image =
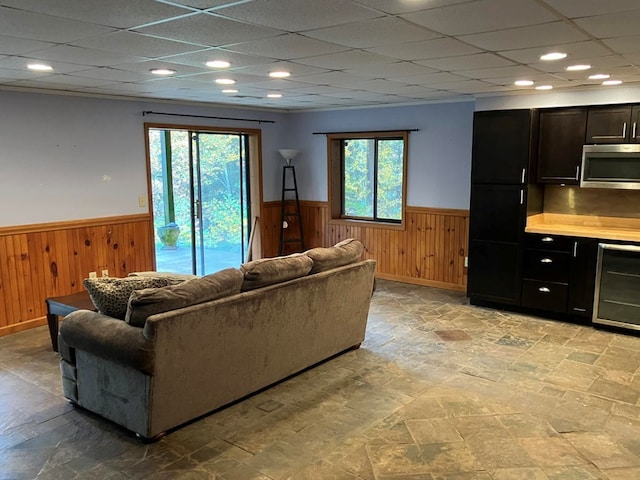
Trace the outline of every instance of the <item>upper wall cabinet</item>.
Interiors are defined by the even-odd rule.
[[[537,179],[538,183],[566,184],[578,184],[583,144],[585,143],[585,134],[587,122],[587,108],[582,108],[542,109],[539,114],[538,163]]]
[[[471,178],[472,183],[507,184],[524,184],[528,182],[529,170],[532,112],[528,110],[509,110],[505,111],[489,111],[475,112],[474,117],[472,154],[473,160]]]
[[[590,107],[588,113],[586,139],[586,144],[598,144],[635,143],[640,141],[640,106],[622,105],[624,106]]]

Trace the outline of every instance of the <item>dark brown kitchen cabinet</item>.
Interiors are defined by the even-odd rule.
[[[538,183],[575,185],[579,183],[579,175],[582,157],[582,149],[585,139],[587,120],[587,109],[583,108],[541,109],[539,116],[538,156],[537,179]]]
[[[619,106],[591,107],[588,110],[586,137],[586,144],[608,144],[627,143],[635,141],[634,133],[637,139],[639,125],[636,118],[632,120],[632,112],[637,117],[639,113],[633,111],[638,108],[628,105],[623,105]]]
[[[495,303],[519,306],[521,301],[521,282],[523,242],[527,211],[526,203],[531,162],[535,157],[532,152],[537,143],[531,140],[537,127],[536,112],[531,110],[512,110],[506,111],[476,112],[474,116],[472,160],[469,244],[469,260],[467,292],[472,304]]]
[[[472,168],[471,183],[508,184],[522,184],[527,183],[530,171],[530,148],[533,116],[534,112],[527,110],[509,110],[505,111],[490,111],[474,112],[472,155]]]
[[[599,240],[591,238],[572,238],[571,258],[569,282],[568,313],[575,316],[590,320],[592,316],[593,308],[597,258],[597,253]]]
[[[633,106],[632,109],[631,133],[630,140],[631,143],[640,143],[640,106]]]

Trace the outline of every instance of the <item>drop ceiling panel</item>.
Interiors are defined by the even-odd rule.
[[[349,50],[347,46],[342,46],[318,40],[298,34],[285,34],[257,41],[233,45],[228,49],[238,52],[255,55],[264,56],[284,60],[288,60],[310,56],[329,54]]]
[[[216,10],[217,14],[250,23],[263,25],[273,28],[297,32],[343,24],[381,16],[381,14],[350,1],[338,0],[269,0],[244,3]]]
[[[27,70],[27,65],[31,63],[38,62],[38,58],[34,59],[30,57],[25,57],[11,56],[0,60],[0,68],[6,68],[20,70],[24,71],[26,73],[33,73],[29,70]],[[40,76],[45,76],[55,74],[59,74],[76,72],[93,68],[93,67],[84,65],[74,64],[70,64],[62,62],[56,62],[54,66],[54,72],[41,72],[37,74]]]
[[[433,58],[441,58],[453,56],[481,53],[480,49],[451,38],[439,38],[437,39],[424,41],[390,45],[368,49],[367,50],[375,53],[404,60],[413,61],[423,60]]]
[[[575,21],[577,25],[581,27],[594,36],[607,38],[614,37],[633,35],[638,33],[638,26],[640,22],[640,5],[637,10],[613,14],[577,19]]]
[[[106,68],[97,68],[88,70],[84,70],[75,74],[75,76],[83,78],[88,78],[110,80],[114,82],[137,82],[151,79],[153,76],[149,71],[147,75],[139,73],[123,70],[111,68]]]
[[[562,22],[555,22],[546,24],[517,28],[509,29],[486,33],[461,36],[460,39],[477,47],[493,51],[520,49],[561,44],[586,40],[588,38],[577,29]]]
[[[363,48],[400,43],[419,41],[440,37],[441,35],[424,28],[418,27],[395,17],[384,17],[316,30],[306,31],[305,35],[317,39],[357,48]]]
[[[298,79],[300,81],[304,83],[308,83],[320,85],[327,85],[347,88],[346,85],[357,85],[362,79],[362,77],[338,71],[332,71],[330,72],[310,75],[306,75]]]
[[[22,11],[4,7],[0,7],[0,31],[4,35],[47,42],[64,43],[111,31],[114,29],[62,18],[54,17],[37,13]]]
[[[145,27],[137,28],[137,32],[156,36],[162,38],[215,47],[253,40],[262,39],[281,34],[285,32],[269,28],[251,25],[202,13]]]
[[[386,13],[397,14],[412,12],[425,9],[429,9],[456,4],[469,3],[477,0],[358,0],[358,3],[366,5]]]
[[[161,57],[189,52],[203,48],[192,44],[162,39],[129,31],[117,31],[106,34],[87,38],[74,42],[73,45],[76,46],[117,53],[124,53],[135,52],[137,56],[152,58]]]
[[[3,0],[3,4],[20,9],[24,9],[58,17],[64,17],[85,22],[117,28],[128,28],[190,13],[190,9],[168,5],[150,0],[45,0]]]
[[[499,52],[499,54],[520,63],[540,65],[540,68],[544,68],[544,65],[561,65],[565,66],[573,63],[573,59],[578,58],[597,57],[611,55],[610,51],[599,43],[594,41],[586,41],[582,42],[557,44],[546,46],[515,50],[508,50]],[[539,56],[552,52],[562,52],[568,54],[567,58],[559,61],[541,61]]]
[[[640,9],[640,5],[637,0],[612,0],[608,1],[604,0],[543,0],[549,5],[564,15],[570,18],[575,18],[592,16]]]
[[[54,43],[44,42],[33,40],[0,35],[0,55],[23,55],[33,51],[40,50],[55,45]]]
[[[513,66],[482,69],[456,71],[456,74],[467,77],[477,79],[508,77],[524,77],[538,74],[539,72],[526,66],[518,65]]]
[[[297,59],[298,63],[329,69],[346,69],[354,66],[378,64],[388,64],[394,62],[391,58],[364,51],[354,50],[350,51],[327,55]]]
[[[42,77],[43,75],[36,72],[26,71],[22,69],[18,70],[16,69],[4,68],[0,68],[0,81],[4,82],[5,81],[24,80]],[[4,58],[0,57],[0,61]]]
[[[640,44],[640,35],[632,35],[628,36],[604,39],[603,41],[605,45],[617,52],[623,54],[638,52],[638,47]]]
[[[266,77],[270,72],[277,71],[287,71],[291,73],[291,77],[298,79],[306,75],[319,74],[329,72],[329,70],[291,62],[275,62],[271,63],[256,65],[245,67],[233,68],[232,71],[238,71],[241,73],[246,73],[256,75],[262,75]]]
[[[101,66],[111,66],[123,63],[129,63],[146,60],[145,58],[85,48],[65,45],[58,45],[46,49],[31,53],[30,56],[43,60],[51,62],[59,62],[74,63],[82,65]]]
[[[438,84],[468,80],[466,77],[446,72],[435,73],[413,76],[404,76],[395,80],[401,81],[406,84],[427,86],[431,88],[433,84]],[[389,78],[393,80],[395,78],[391,77]]]
[[[230,51],[225,49],[210,48],[188,53],[169,56],[160,58],[159,60],[172,64],[175,69],[177,65],[186,65],[203,69],[212,70],[206,66],[206,62],[216,60],[224,60],[230,62],[232,69],[248,66],[259,65],[264,65],[276,61],[273,58],[248,55]]]
[[[237,3],[237,0],[157,0],[166,3],[171,3],[178,4],[199,9],[208,9],[222,6],[230,4]]]
[[[407,76],[412,75],[419,75],[438,72],[440,70],[430,68],[410,62],[397,62],[389,64],[381,64],[362,66],[344,70],[348,73],[360,76],[378,78]]]
[[[74,87],[79,86],[105,86],[116,82],[109,80],[76,77],[71,75],[60,74],[62,75],[52,75],[36,79],[20,81],[13,84],[16,85],[29,86],[31,87],[36,86],[42,86],[53,85]]]
[[[486,53],[480,53],[482,54],[468,55],[417,61],[416,63],[435,69],[446,71],[451,71],[464,70],[478,68],[490,68],[512,66],[514,63],[497,55]]]
[[[472,3],[459,4],[402,15],[405,19],[444,34],[455,36],[503,29],[505,26],[518,27],[546,23],[556,20],[553,14],[538,4],[527,0],[482,0]]]

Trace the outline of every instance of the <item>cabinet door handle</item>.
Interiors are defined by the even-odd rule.
[[[623,127],[622,138],[626,138],[627,122],[624,122]]]
[[[635,122],[633,122],[632,133],[632,139],[635,139],[636,137],[636,131],[637,123]]]
[[[551,237],[546,236],[548,237],[543,237],[541,240],[542,242],[549,243],[554,241],[555,240]]]
[[[579,164],[578,166],[576,166],[575,180],[577,181],[579,180],[580,166]]]
[[[524,191],[522,188],[520,191],[520,205],[523,205],[524,203]]]
[[[547,257],[540,259],[540,262],[544,264],[548,264],[553,263],[553,260]]]
[[[576,258],[577,256],[577,252],[578,242],[576,241],[574,241],[573,250],[573,257]]]
[[[525,180],[525,174],[526,170],[524,167],[522,170],[521,179],[521,183],[524,184]]]
[[[574,307],[573,310],[575,311],[582,312],[586,312],[586,309],[582,308]]]
[[[542,293],[549,293],[552,291],[547,287],[541,287],[537,289],[539,290],[538,291]]]

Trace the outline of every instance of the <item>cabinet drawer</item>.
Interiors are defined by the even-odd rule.
[[[566,252],[571,252],[573,246],[573,242],[571,237],[555,235],[539,234],[527,233],[525,236],[525,246],[529,249],[550,250]]]
[[[568,288],[567,284],[563,284],[533,280],[523,280],[522,305],[526,307],[553,312],[566,312],[568,293]]]
[[[524,260],[524,278],[552,282],[567,283],[569,280],[570,266],[570,254],[565,252],[534,250],[526,250]]]

